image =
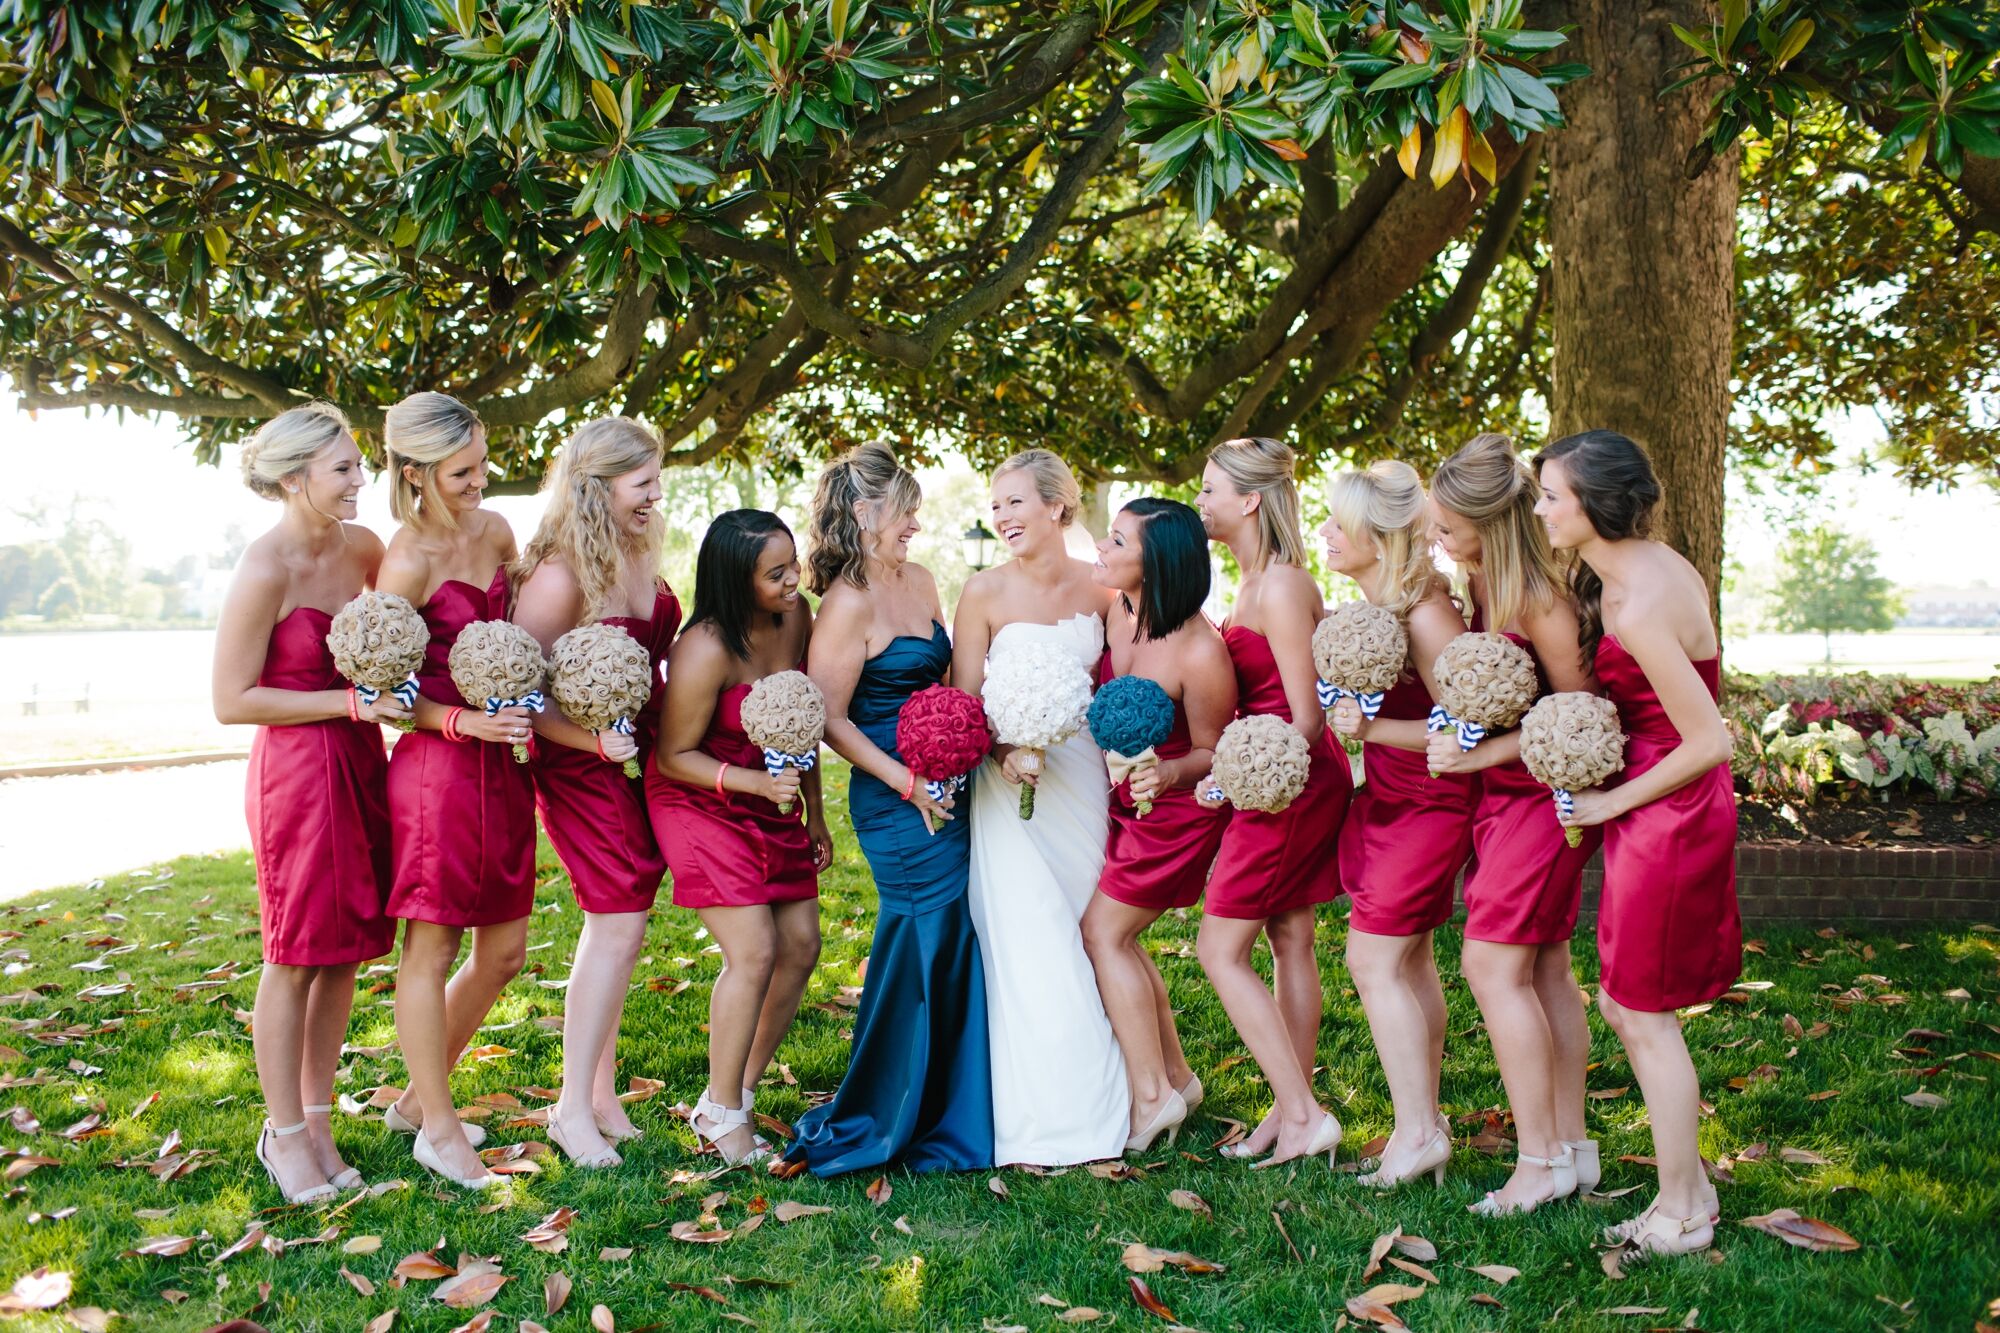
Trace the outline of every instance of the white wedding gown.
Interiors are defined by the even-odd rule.
[[[1100,997],[1078,926],[1103,870],[1108,822],[1108,781],[1103,756],[1086,729],[1044,756],[1032,820],[1018,814],[1019,788],[1008,783],[992,759],[983,762],[972,791],[969,907],[981,949],[987,995],[996,1164],[1063,1165],[1120,1157],[1129,1131],[1129,1091],[1124,1064]],[[1071,651],[1094,674],[1105,644],[1102,620],[1094,615],[1077,615],[1055,626],[1016,621],[1001,628],[989,648],[989,663],[1019,644],[1037,640]]]

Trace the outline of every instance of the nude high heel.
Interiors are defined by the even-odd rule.
[[[1284,1165],[1292,1161],[1313,1158],[1325,1152],[1329,1169],[1334,1165],[1338,1146],[1342,1138],[1342,1127],[1334,1115],[1329,1112],[1323,1114],[1321,1121],[1307,1147],[1297,1158],[1278,1159],[1275,1154],[1262,1160],[1253,1163],[1251,1169],[1260,1170]]]
[[[400,1113],[393,1103],[384,1111],[383,1125],[393,1132],[412,1135],[420,1135],[421,1125],[410,1121]],[[461,1122],[461,1127],[470,1146],[476,1149],[484,1143],[487,1137],[486,1131],[482,1126],[468,1122]]]
[[[1553,1157],[1541,1157],[1517,1152],[1517,1162],[1545,1167],[1551,1171],[1553,1187],[1551,1194],[1522,1203],[1509,1205],[1500,1202],[1495,1191],[1488,1191],[1482,1199],[1468,1206],[1468,1211],[1480,1217],[1491,1218],[1513,1215],[1526,1215],[1542,1205],[1575,1194],[1577,1186],[1572,1147],[1564,1143],[1562,1153]]]
[[[1410,1166],[1396,1174],[1382,1168],[1356,1177],[1357,1184],[1383,1192],[1398,1188],[1427,1173],[1431,1175],[1434,1185],[1441,1186],[1452,1152],[1451,1138],[1440,1114],[1439,1122]]]
[[[1129,1135],[1123,1151],[1130,1153],[1147,1151],[1162,1133],[1166,1134],[1170,1146],[1177,1140],[1177,1136],[1188,1115],[1188,1108],[1182,1096],[1176,1091],[1170,1091],[1159,1109],[1144,1128]]]
[[[1190,1117],[1205,1099],[1205,1090],[1199,1076],[1191,1073],[1188,1083],[1177,1090],[1186,1106],[1187,1111]]]
[[[484,1190],[498,1187],[504,1183],[504,1178],[482,1168],[476,1176],[458,1176],[446,1166],[427,1134],[420,1131],[413,1136],[412,1155],[415,1161],[427,1170],[466,1190]]]
[[[1594,1192],[1602,1178],[1599,1145],[1595,1139],[1586,1139],[1574,1141],[1562,1141],[1561,1145],[1572,1151],[1578,1194],[1588,1194]]]
[[[1684,1255],[1704,1250],[1712,1246],[1714,1222],[1707,1215],[1708,1209],[1698,1206],[1695,1216],[1682,1218],[1666,1214],[1657,1199],[1635,1219],[1621,1226],[1604,1229],[1608,1240],[1617,1232],[1617,1242],[1631,1246],[1626,1262]]]
[[[753,1164],[771,1156],[771,1149],[753,1136],[753,1146],[739,1156],[733,1157],[721,1147],[720,1140],[736,1127],[751,1125],[751,1113],[748,1107],[727,1108],[714,1101],[706,1088],[687,1122],[701,1141],[715,1148],[726,1164],[731,1166]],[[698,1122],[706,1120],[707,1128]]]
[[[341,1190],[360,1188],[366,1183],[358,1169],[349,1167],[329,1178],[329,1183]],[[333,1109],[332,1104],[305,1106],[301,1109],[306,1115],[319,1114],[331,1116]]]
[[[337,1198],[339,1191],[332,1183],[324,1183],[294,1192],[285,1189],[274,1166],[267,1155],[267,1144],[271,1138],[292,1136],[303,1132],[307,1127],[305,1121],[286,1127],[277,1127],[267,1119],[263,1123],[255,1149],[255,1155],[288,1204],[316,1204]]]

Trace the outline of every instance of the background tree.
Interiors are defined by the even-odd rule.
[[[1780,548],[1778,576],[1773,591],[1773,626],[1787,632],[1819,632],[1823,635],[1824,662],[1831,662],[1831,632],[1879,632],[1891,629],[1903,608],[1903,599],[1890,580],[1876,573],[1877,552],[1873,542],[1830,525],[1820,525],[1794,533]]]

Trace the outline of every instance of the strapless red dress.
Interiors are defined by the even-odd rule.
[[[1312,745],[1308,781],[1298,797],[1279,813],[1238,810],[1228,816],[1204,902],[1205,914],[1234,919],[1260,919],[1334,900],[1340,892],[1336,852],[1340,829],[1353,788],[1347,757],[1327,728]],[[1275,658],[1264,636],[1241,626],[1223,631],[1238,683],[1238,717],[1269,713],[1290,722],[1292,717]]]
[[[654,764],[646,772],[646,798],[652,826],[672,874],[673,905],[686,908],[754,906],[809,899],[817,896],[817,877],[811,844],[803,822],[803,793],[787,816],[765,797],[687,785],[667,778]],[[720,694],[699,749],[725,764],[764,772],[762,748],[748,741],[741,720],[741,707],[752,686],[744,682]]]
[[[395,944],[395,922],[383,912],[391,881],[391,837],[385,791],[387,764],[379,726],[340,718],[300,724],[258,727],[250,752],[245,807],[257,877],[264,961],[279,966],[332,966],[364,962],[387,954]],[[325,641],[332,617],[316,607],[298,607],[273,627],[259,686],[310,693],[345,688]]]
[[[1514,945],[1536,946],[1567,941],[1573,935],[1580,904],[1583,869],[1604,841],[1602,827],[1585,828],[1578,848],[1567,846],[1549,789],[1535,780],[1518,760],[1480,770],[1475,776],[1476,796],[1472,829],[1474,861],[1465,878],[1466,939]],[[1534,656],[1533,645],[1526,637],[1509,633],[1508,638]],[[1549,692],[1549,683],[1537,660],[1541,695]],[[1473,629],[1480,629],[1479,612],[1474,612]]]
[[[395,865],[389,916],[455,927],[479,927],[517,920],[530,914],[535,886],[534,786],[529,765],[515,762],[510,745],[472,740],[452,742],[436,731],[418,730],[401,737],[390,756],[388,787]],[[458,634],[471,622],[506,617],[508,592],[504,567],[483,591],[464,581],[447,580],[421,610],[431,636],[417,681],[424,697],[447,706],[465,706],[447,668],[449,651]]]
[[[1436,929],[1452,917],[1457,876],[1470,853],[1474,782],[1468,774],[1429,775],[1425,753],[1363,741],[1364,784],[1357,790],[1339,839],[1340,884],[1351,900],[1349,928],[1376,935],[1399,937],[1418,935]],[[1387,691],[1378,718],[1421,721],[1428,718],[1433,703],[1420,676],[1410,673]]]
[[[1740,975],[1741,931],[1735,885],[1736,810],[1729,764],[1725,761],[1672,793],[1627,812],[1604,825],[1604,874],[1598,924],[1601,987],[1621,1005],[1639,1011],[1663,1012],[1712,1000],[1726,991]],[[1638,662],[1608,633],[1599,641],[1595,661],[1597,678],[1616,706],[1626,736],[1624,782],[1638,778],[1679,745],[1681,739]],[[1719,697],[1719,661],[1713,658],[1694,664],[1712,697]]]
[[[652,906],[666,869],[647,812],[643,779],[626,779],[622,765],[601,760],[596,753],[545,740],[538,741],[534,770],[536,801],[544,828],[571,881],[574,897],[583,912],[603,914],[648,911]],[[650,764],[666,691],[661,684],[662,665],[679,625],[681,607],[664,580],[658,584],[650,618],[606,617],[602,623],[623,628],[648,650],[654,683],[649,703],[633,721],[641,766]]]
[[[1113,787],[1110,797],[1106,860],[1097,889],[1106,896],[1129,906],[1158,912],[1189,906],[1199,901],[1230,816],[1226,809],[1208,810],[1197,803],[1193,787],[1173,787],[1155,797],[1149,812],[1140,819],[1127,781]],[[1193,748],[1186,714],[1180,701],[1175,699],[1173,733],[1154,750],[1162,761],[1185,757]],[[1101,660],[1097,677],[1100,686],[1115,678],[1108,650]]]

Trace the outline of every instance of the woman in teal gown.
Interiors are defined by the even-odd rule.
[[[878,888],[877,923],[847,1071],[834,1099],[801,1116],[787,1158],[824,1177],[896,1164],[914,1171],[976,1169],[992,1165],[993,1132],[985,989],[978,944],[968,911],[969,825],[946,803],[934,802],[897,755],[894,732],[903,701],[948,674],[951,651],[933,578],[907,558],[921,493],[884,444],[854,449],[822,474],[813,504],[810,581],[822,599],[808,666],[827,703],[826,740],[852,767],[849,813]]]

